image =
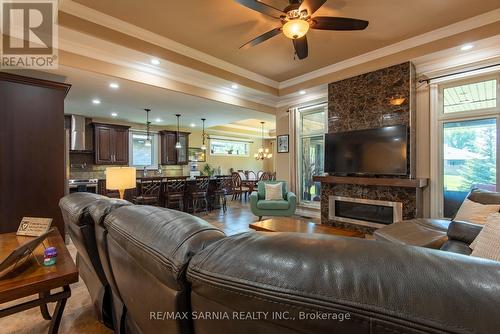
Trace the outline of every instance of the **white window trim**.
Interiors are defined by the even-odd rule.
[[[305,207],[312,208],[320,208],[320,202],[304,201],[301,199],[302,185],[301,179],[302,175],[302,170],[303,168],[301,159],[302,151],[302,139],[305,138],[321,136],[324,138],[325,134],[328,133],[328,102],[322,102],[306,106],[294,108],[296,122],[295,127],[296,138],[295,147],[297,148],[295,156],[295,163],[297,167],[295,175],[295,182],[297,189],[298,194],[297,198],[298,204]],[[302,120],[301,115],[305,115],[315,113],[315,111],[309,111],[321,107],[325,107],[325,118],[324,116],[325,127],[323,131],[320,131],[303,135],[301,133]]]
[[[498,147],[500,143],[500,73],[494,74],[473,76],[466,79],[458,79],[430,85],[430,160],[431,164],[430,169],[430,197],[431,202],[430,209],[431,217],[436,218],[442,218],[444,214],[444,204],[443,195],[444,181],[442,175],[444,170],[443,161],[443,127],[444,123],[459,121],[466,121],[493,118],[496,118],[497,126],[497,189],[500,189],[500,153]],[[497,105],[493,108],[478,109],[464,112],[444,113],[443,92],[445,88],[492,79],[497,79]]]
[[[147,132],[143,130],[129,130],[129,166],[134,167],[138,169],[144,169],[145,166],[149,170],[157,170],[159,163],[159,137],[157,132],[150,131],[152,142],[153,164],[149,166],[139,165],[133,165],[133,149],[132,136],[135,134],[139,134],[143,135]]]

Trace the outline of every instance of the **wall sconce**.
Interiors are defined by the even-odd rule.
[[[400,106],[407,100],[405,99],[407,98],[399,96],[401,97],[391,97],[389,100],[390,104],[394,106]]]

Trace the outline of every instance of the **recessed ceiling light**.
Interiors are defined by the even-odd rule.
[[[195,127],[197,125],[195,123],[191,123],[190,125],[191,127]]]
[[[111,115],[112,117],[116,117],[119,115],[115,112],[112,112]]]
[[[300,89],[299,94],[302,95],[306,94],[306,91],[305,90],[301,90]]]
[[[162,122],[162,119],[158,118],[157,118],[156,117],[155,122],[159,122],[157,123]]]
[[[152,58],[154,59],[150,59],[152,60],[150,61],[152,65],[158,65],[160,64],[160,60],[155,58]]]
[[[101,104],[101,101],[98,99],[93,99],[92,102],[94,104]]]
[[[475,47],[474,46],[473,44],[466,44],[462,46],[461,49],[462,51],[466,51],[471,49]]]
[[[236,84],[234,82],[231,86],[232,89],[237,89],[240,87]]]
[[[109,84],[109,87],[113,89],[118,89],[120,87],[118,83],[113,82]]]

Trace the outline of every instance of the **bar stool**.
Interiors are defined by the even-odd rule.
[[[180,210],[180,211],[184,211],[184,200],[186,188],[186,181],[187,177],[167,177],[165,184],[165,207],[173,209],[176,208]]]
[[[137,183],[137,195],[133,198],[132,202],[135,204],[160,206],[161,204],[160,198],[163,180],[160,178],[158,179],[139,179]]]
[[[188,195],[193,209],[193,213],[196,213],[196,211],[199,207],[200,202],[203,202],[205,205],[205,210],[208,214],[208,208],[207,193],[210,180],[208,176],[197,176],[194,183],[193,188],[188,191]]]

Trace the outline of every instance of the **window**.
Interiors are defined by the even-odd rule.
[[[464,199],[472,188],[479,188],[494,191],[496,191],[496,176],[497,122],[496,118],[489,118],[476,120],[445,122],[443,125],[443,181],[444,203],[444,217],[453,217]]]
[[[439,145],[438,188],[433,196],[438,196],[437,215],[450,218],[454,216],[464,199],[472,188],[478,188],[496,191],[498,178],[497,153],[499,143],[498,138],[498,124],[500,120],[500,109],[497,102],[498,88],[498,77],[491,76],[484,78],[475,78],[464,81],[444,84],[439,87],[439,103],[441,111],[438,116]]]
[[[158,138],[157,134],[150,134],[151,141],[151,145],[147,147],[146,142],[147,136],[145,132],[140,132],[130,131],[129,147],[131,160],[130,163],[131,166],[142,168],[146,167],[149,168],[157,168],[158,162]]]
[[[247,142],[234,140],[212,139],[210,141],[210,151],[211,155],[236,156],[245,157],[249,157],[249,143]]]
[[[444,106],[443,110],[445,114],[448,113],[464,112],[469,111],[492,108],[496,107],[497,91],[497,80],[495,79],[471,83],[451,87],[443,89]]]
[[[326,105],[322,104],[309,107],[299,108],[299,132],[298,178],[300,189],[300,202],[319,206],[321,187],[320,182],[313,182],[313,176],[323,174],[324,170],[324,135],[327,131],[326,123]]]

